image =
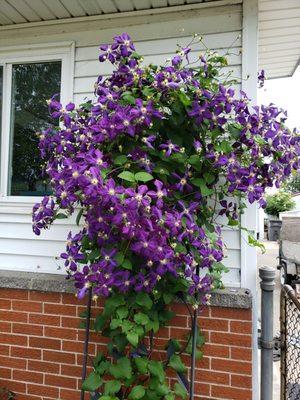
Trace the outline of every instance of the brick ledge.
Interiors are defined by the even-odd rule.
[[[73,282],[66,280],[65,275],[38,273],[3,270],[0,270],[0,288],[4,288],[19,289],[40,291],[49,292],[74,293],[74,289]],[[210,303],[211,306],[234,308],[249,309],[252,307],[252,297],[250,292],[248,289],[234,288],[227,287],[226,289],[213,291]]]

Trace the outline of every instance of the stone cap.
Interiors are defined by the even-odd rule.
[[[66,279],[64,275],[57,274],[29,272],[24,272],[8,270],[0,270],[0,288],[20,289],[29,290],[49,292],[74,293],[75,291],[74,286],[72,281]],[[213,292],[210,302],[211,306],[248,309],[252,308],[252,295],[248,289],[226,287],[225,289],[219,289]]]

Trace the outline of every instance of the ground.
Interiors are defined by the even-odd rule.
[[[276,270],[276,283],[274,295],[274,335],[279,332],[280,328],[280,283],[279,272],[276,268],[278,263],[279,246],[277,242],[264,241],[266,251],[263,255],[259,250],[258,253],[258,268],[262,266],[270,266],[275,268]],[[274,383],[273,400],[280,400],[280,362],[278,361],[274,363]],[[259,316],[260,314],[260,295],[259,297]],[[259,281],[259,277],[258,279],[258,290],[260,294]]]

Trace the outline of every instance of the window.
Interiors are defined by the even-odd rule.
[[[26,51],[15,52],[11,50],[6,52],[0,49],[0,122],[2,112],[1,135],[1,148],[0,201],[22,201],[27,202],[36,201],[35,197],[43,195],[50,192],[50,188],[42,173],[42,160],[39,155],[38,140],[36,133],[50,126],[54,122],[49,115],[48,106],[46,101],[54,95],[64,103],[72,98],[73,64],[73,43],[56,46],[34,46]]]

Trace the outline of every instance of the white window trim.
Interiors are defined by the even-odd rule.
[[[9,162],[9,158],[11,135],[10,131],[11,117],[11,98],[12,76],[12,65],[19,63],[26,63],[44,61],[52,61],[57,60],[62,62],[61,73],[61,89],[60,96],[62,104],[66,103],[73,100],[74,68],[75,46],[75,42],[61,42],[55,43],[35,44],[23,46],[13,46],[0,48],[0,65],[3,66],[3,94],[2,115],[0,155],[0,206],[19,207],[21,204],[25,206],[30,207],[42,198],[39,196],[14,196],[8,195]]]

